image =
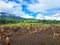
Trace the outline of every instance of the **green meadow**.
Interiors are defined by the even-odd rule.
[[[10,24],[12,23],[8,24],[0,24],[0,26],[18,26],[25,25],[26,26],[31,24],[35,25],[34,24],[45,26],[48,26],[52,24],[48,24],[38,23],[18,23]],[[55,24],[53,25],[60,26],[60,24]]]

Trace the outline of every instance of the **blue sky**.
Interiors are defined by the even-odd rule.
[[[40,19],[53,20],[60,20],[60,0],[0,0],[0,12],[5,12],[9,13],[14,14],[17,16],[19,16],[25,18],[31,18]]]

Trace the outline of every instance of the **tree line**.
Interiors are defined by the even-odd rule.
[[[0,18],[0,24],[5,24],[14,23],[18,23],[20,21],[16,20],[7,18],[8,19],[4,18]]]
[[[16,20],[8,18],[0,18],[0,24],[4,24],[15,23],[38,23],[49,24],[60,24],[60,20],[42,20],[34,19],[28,20],[30,19],[25,20],[21,19],[23,20]]]
[[[39,20],[35,19],[37,20],[25,20],[22,22],[31,23],[38,23],[49,24],[60,24],[60,20]]]

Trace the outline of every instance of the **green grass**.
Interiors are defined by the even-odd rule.
[[[36,24],[41,24],[39,23],[17,23],[13,24],[8,24],[0,25],[1,26],[5,26],[3,25],[10,26],[18,26],[25,25]]]
[[[18,26],[25,25],[36,24],[41,25],[43,23],[17,23],[13,24],[4,24],[0,25],[1,26],[6,26],[4,25],[9,26]],[[43,24],[43,26],[49,26],[51,24]],[[56,26],[60,26],[60,24],[55,24]]]

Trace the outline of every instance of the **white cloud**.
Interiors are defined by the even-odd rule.
[[[52,16],[56,17],[59,17],[60,15],[60,13],[57,13]]]
[[[22,7],[21,4],[18,4],[14,2],[9,1],[11,2],[7,3],[1,0],[0,3],[0,12],[5,12],[9,13],[14,14],[17,16],[23,17],[26,18],[34,18],[34,17],[29,15],[22,11]],[[16,6],[15,7],[15,8],[12,7]]]
[[[50,16],[44,16],[46,20],[60,20],[60,13],[55,13],[57,14],[54,14]]]
[[[46,5],[38,3],[36,4],[29,4],[27,8],[28,9],[33,12],[35,13],[38,12],[45,12],[44,6]]]
[[[48,20],[60,20],[60,17],[49,16],[45,16],[45,19]]]
[[[25,13],[24,18],[34,18],[34,17],[27,14],[26,15]]]
[[[59,17],[55,20],[60,20],[60,17]]]
[[[2,1],[0,1],[0,9],[3,8],[13,8],[13,4],[10,3],[6,3]]]
[[[22,7],[20,6],[16,6],[18,7],[12,8],[13,9],[8,12],[11,13],[11,11],[13,15],[14,13],[17,17],[18,16],[25,18],[33,18],[35,17],[28,15],[30,14],[26,14],[26,13],[22,11]]]
[[[25,5],[27,5],[27,9],[31,11],[31,12],[38,13],[38,12],[49,13],[45,10],[57,8],[60,8],[60,0],[38,0],[39,3],[27,4],[26,2]],[[37,14],[36,19],[42,19],[55,20],[60,20],[60,11],[55,11],[55,14],[47,16],[41,14]],[[53,10],[52,12],[54,12]],[[59,12],[59,13],[58,14],[58,12]],[[56,15],[56,13],[57,13],[57,14]]]
[[[52,20],[60,20],[60,13],[58,13],[51,15],[47,15],[43,16],[45,15],[39,13],[38,15],[37,13],[36,19],[41,19]]]
[[[0,10],[2,10],[4,12],[11,12],[9,11],[13,10],[14,5],[15,6],[18,6],[18,4],[14,2],[11,2],[7,3],[3,1],[0,1]]]
[[[60,7],[59,3],[60,5],[60,0],[38,0],[39,2],[45,4],[46,6],[51,8],[51,6],[55,8],[56,7]]]
[[[46,11],[47,9],[58,8],[60,7],[60,0],[38,0],[39,3],[35,3],[35,1],[33,0],[30,1],[34,3],[30,4],[28,4],[28,2],[21,0],[17,0],[20,1],[20,4],[18,4],[15,2],[9,1],[8,3],[4,2],[9,0],[1,0],[0,3],[0,12],[3,12],[1,11],[6,12],[18,15],[19,16],[26,18],[33,18],[35,17],[28,15],[30,14],[26,14],[23,10],[22,12],[22,4],[26,5],[28,10],[35,13],[39,12],[48,13]],[[60,10],[58,14],[58,12],[55,12],[56,14],[49,16],[51,15],[47,16],[44,16],[46,15],[40,14],[40,13],[36,15],[36,19],[50,19],[48,20],[52,19],[51,20],[57,19],[55,20],[60,20]],[[12,7],[17,6],[14,8]]]
[[[57,13],[52,16],[56,18],[56,20],[60,20],[60,13]]]
[[[1,10],[0,10],[1,13],[3,11]]]
[[[39,3],[27,4],[26,5],[28,6],[27,9],[33,12],[44,12],[48,9],[56,8],[60,7],[60,0],[38,0]]]
[[[56,18],[52,16],[44,16],[46,20],[55,20]]]
[[[36,19],[44,19],[42,14],[37,14]]]

